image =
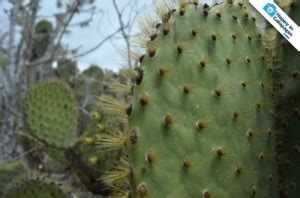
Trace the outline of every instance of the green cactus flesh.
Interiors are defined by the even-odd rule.
[[[276,87],[278,90],[279,99],[276,111],[276,117],[278,130],[283,131],[282,139],[279,140],[277,145],[279,150],[283,150],[285,159],[282,163],[282,169],[287,189],[288,196],[293,198],[299,197],[300,193],[300,143],[300,88],[300,53],[284,39],[283,39],[279,46],[277,46],[275,50],[280,49],[278,58],[280,60],[279,68],[275,73],[276,83]],[[298,24],[300,24],[300,0],[292,2],[289,12],[289,16]]]
[[[32,134],[36,136],[40,140],[47,143],[49,145],[61,148],[66,148],[73,145],[76,138],[77,120],[77,116],[76,103],[73,95],[67,87],[63,84],[59,82],[49,82],[33,87],[29,92],[26,101],[26,121]]]
[[[132,111],[129,117],[130,137],[131,148],[127,154],[132,167],[131,191],[132,197],[265,197],[276,197],[276,181],[275,138],[272,116],[273,104],[271,96],[272,79],[271,74],[264,61],[264,48],[256,28],[255,19],[251,17],[246,8],[241,4],[237,4],[228,1],[209,9],[197,7],[194,3],[183,3],[178,11],[173,10],[164,15],[162,24],[157,25],[157,32],[151,36],[151,40],[147,44],[147,54],[141,58],[140,77],[134,89]]]
[[[3,196],[5,198],[40,198],[38,197],[47,198],[67,198],[71,197],[71,193],[69,191],[65,186],[61,185],[60,185],[56,182],[46,178],[39,176],[31,176],[27,175],[21,177],[14,181],[10,185],[6,190]]]

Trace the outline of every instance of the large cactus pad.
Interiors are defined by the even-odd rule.
[[[129,152],[129,160],[132,165],[133,176],[132,183],[132,196],[137,197],[237,197],[276,197],[276,159],[273,122],[272,114],[273,102],[271,91],[272,85],[271,69],[267,68],[264,59],[264,48],[256,27],[255,20],[243,4],[233,4],[231,0],[209,9],[205,5],[203,9],[194,3],[183,3],[178,10],[170,10],[163,18],[163,23],[157,26],[158,30],[153,32],[147,45],[147,54],[141,58],[141,66],[139,70],[142,75],[134,90],[134,96],[131,115],[129,119],[129,125],[132,129],[130,139],[133,145]]]

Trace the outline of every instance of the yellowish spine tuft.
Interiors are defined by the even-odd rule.
[[[118,81],[116,81],[112,82],[109,86],[109,91],[112,93],[120,94],[124,94],[126,95],[128,94],[132,94],[132,87],[133,89],[132,85],[129,85],[117,82]]]
[[[119,131],[116,132],[112,134],[105,134],[97,135],[96,138],[97,138],[96,143],[100,149],[100,152],[105,152],[115,150],[124,149],[124,148],[127,144],[128,137],[127,133]]]
[[[126,157],[122,157],[124,158],[121,158],[119,164],[113,168],[113,170],[106,172],[100,179],[109,187],[113,188],[115,191],[116,192],[122,192],[122,188],[123,184],[127,181],[130,175],[130,165],[128,160]]]
[[[126,104],[121,102],[114,98],[110,96],[101,96],[99,100],[99,107],[104,111],[102,112],[108,115],[110,115],[117,116],[118,120],[119,120],[122,122],[126,122],[128,117],[127,118],[126,111],[127,113],[127,108]]]

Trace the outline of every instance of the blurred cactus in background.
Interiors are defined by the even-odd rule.
[[[265,42],[268,49],[269,63],[275,65],[275,70],[273,71],[274,81],[274,93],[277,99],[276,107],[274,115],[276,122],[276,129],[280,131],[280,135],[277,139],[277,153],[282,156],[279,161],[279,165],[281,197],[299,197],[300,193],[299,187],[300,183],[300,137],[299,133],[300,129],[300,80],[299,76],[300,68],[300,53],[284,38],[273,28],[269,27],[265,37]],[[300,4],[299,0],[280,0],[276,1],[293,20],[298,24],[300,24]]]
[[[51,22],[46,20],[39,21],[35,28],[35,35],[32,52],[31,53],[31,58],[30,58],[32,61],[39,58],[43,56],[47,49],[47,48],[49,45],[51,34],[53,30],[53,27]]]
[[[77,66],[77,63],[78,62],[66,59],[64,60],[62,60],[58,61],[58,67],[56,70],[57,76],[59,79],[64,81],[70,84],[71,87],[74,86],[75,81],[79,74],[79,70]]]

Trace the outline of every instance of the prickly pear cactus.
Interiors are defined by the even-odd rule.
[[[277,130],[282,132],[278,139],[277,148],[280,153],[285,159],[280,161],[281,169],[281,175],[285,185],[281,196],[287,196],[292,198],[300,196],[300,150],[300,137],[299,133],[300,129],[300,53],[274,30],[271,30],[267,36],[267,41],[277,39],[277,43],[273,41],[273,45],[267,45],[273,49],[272,57],[277,67],[274,73],[275,82],[274,86],[278,99],[275,116],[277,124]],[[300,0],[283,0],[278,3],[287,10],[286,11],[291,18],[298,24],[300,24]],[[275,37],[274,34],[278,34]]]
[[[52,23],[49,21],[45,20],[41,20],[36,26],[35,28],[35,32],[39,34],[51,32],[53,29]]]
[[[77,76],[79,72],[78,68],[77,67],[77,63],[78,62],[66,59],[65,60],[61,60],[58,62],[58,66],[57,71],[58,77],[66,82],[70,82],[70,83],[74,81]]]
[[[47,143],[49,145],[54,146],[60,148],[66,148],[73,145],[75,140],[76,140],[77,118],[76,102],[73,95],[69,89],[63,83],[57,82],[49,82],[43,84],[37,85],[30,90],[27,96],[26,103],[26,121],[31,133],[35,136],[40,140]]]
[[[75,169],[77,174],[82,182],[86,187],[88,189],[95,194],[100,194],[105,196],[111,195],[111,189],[105,186],[103,182],[99,179],[104,175],[106,171],[111,170],[114,165],[122,155],[119,151],[109,152],[104,152],[100,145],[98,143],[98,138],[105,136],[113,129],[117,128],[116,124],[119,124],[113,118],[102,115],[101,112],[94,110],[91,114],[91,120],[89,120],[87,130],[77,142],[76,146],[74,148],[75,154],[72,159],[68,156]],[[95,108],[95,104],[93,107]]]
[[[245,5],[228,0],[222,4],[210,8],[206,5],[202,6],[196,1],[181,1],[179,9],[175,9],[170,5],[159,7],[158,12],[162,21],[158,23],[150,21],[144,28],[149,37],[146,46],[146,54],[139,57],[141,65],[133,71],[131,76],[135,79],[135,86],[124,85],[114,86],[114,90],[129,93],[133,90],[133,104],[128,107],[106,96],[101,99],[101,104],[108,114],[116,115],[123,123],[128,119],[129,129],[122,133],[117,133],[102,139],[102,147],[114,149],[128,148],[128,159],[124,158],[115,169],[102,178],[108,185],[114,187],[118,195],[126,194],[122,187],[130,177],[131,196],[140,198],[153,197],[253,197],[277,197],[276,187],[278,179],[276,175],[275,131],[273,127],[272,113],[273,109],[271,68],[265,65],[264,49],[260,35],[256,29],[255,18],[251,17]]]
[[[24,175],[20,177],[16,180],[12,182],[6,190],[3,196],[5,198],[20,198],[18,197],[27,198],[33,198],[37,197],[50,198],[56,197],[63,198],[67,198],[72,197],[72,194],[68,188],[50,179],[43,176],[34,176],[27,174],[29,175]]]
[[[42,20],[36,25],[35,30],[35,41],[33,45],[31,61],[41,57],[45,52],[46,51],[49,44],[51,33],[53,30],[53,28],[52,23],[46,20]]]
[[[104,77],[105,75],[103,71],[99,66],[95,65],[91,65],[89,68],[82,72],[82,73],[77,81],[75,86],[75,90],[77,94],[80,98],[85,97],[86,97],[87,94],[90,95],[100,96],[103,92],[103,85]]]

